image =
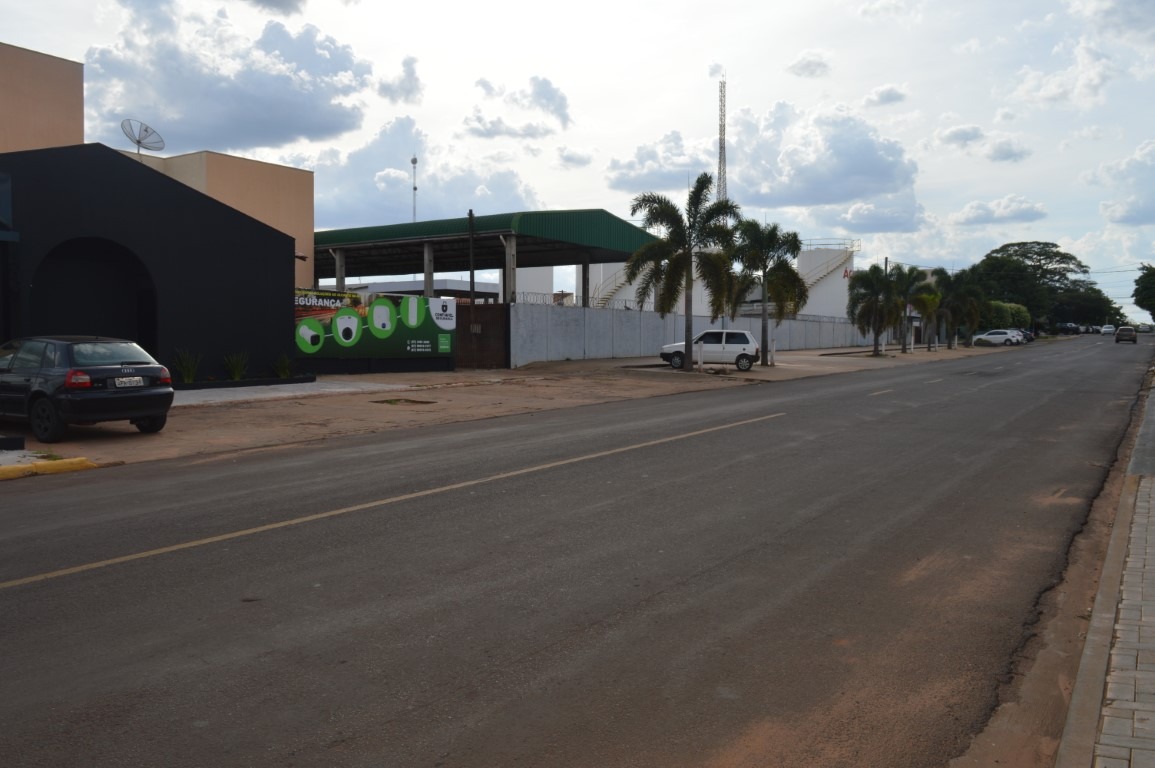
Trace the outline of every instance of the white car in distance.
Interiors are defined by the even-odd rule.
[[[692,358],[694,363],[735,365],[740,371],[749,371],[760,358],[760,348],[749,331],[741,330],[707,330],[698,334],[692,341]],[[665,344],[660,351],[660,357],[676,369],[682,368],[685,362],[684,343]],[[702,360],[697,360],[700,349]]]

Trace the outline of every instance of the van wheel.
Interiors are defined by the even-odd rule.
[[[750,356],[744,354],[738,356],[735,363],[739,371],[748,371],[752,368],[753,360]]]
[[[58,442],[64,434],[65,426],[52,402],[45,397],[41,397],[32,404],[29,415],[31,430],[38,441],[42,443],[51,443]]]
[[[677,369],[683,368],[685,360],[684,354],[681,352],[675,352],[671,355],[670,364],[672,368]]]

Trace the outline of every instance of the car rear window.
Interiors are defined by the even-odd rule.
[[[73,364],[77,366],[147,364],[156,364],[155,360],[146,352],[136,344],[131,342],[77,342],[71,346]]]

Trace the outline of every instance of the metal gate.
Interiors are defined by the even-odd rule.
[[[508,304],[459,304],[457,308],[457,346],[454,365],[459,369],[510,369],[510,316]]]

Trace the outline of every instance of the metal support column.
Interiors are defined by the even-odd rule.
[[[516,246],[516,235],[510,234],[501,238],[505,251],[505,263],[503,273],[504,303],[511,304],[516,302],[516,273],[517,269]]]
[[[335,263],[335,267],[334,272],[336,281],[335,290],[341,292],[345,290],[346,281],[345,266],[345,260],[343,251],[339,249],[329,249],[329,253],[333,256]]]
[[[434,298],[434,265],[433,244],[428,242],[423,244],[424,274],[424,288],[423,295],[428,298]]]

